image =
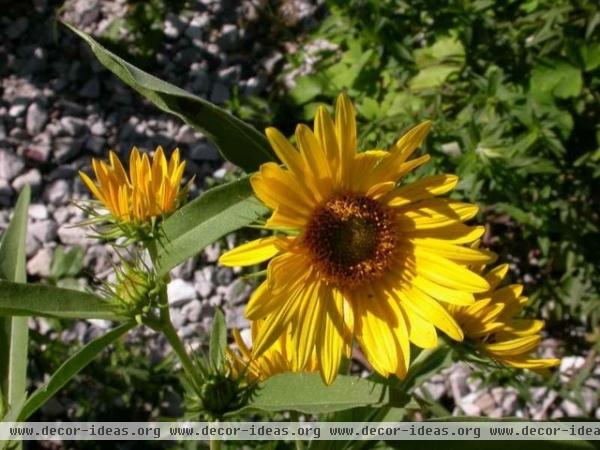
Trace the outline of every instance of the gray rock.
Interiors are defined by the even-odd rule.
[[[198,301],[191,301],[183,306],[182,311],[181,309],[182,314],[186,317],[188,322],[195,323],[200,321],[201,317],[202,304]]]
[[[20,102],[13,105],[9,108],[9,116],[14,118],[21,117],[25,113],[27,108],[27,104],[24,102]]]
[[[177,15],[173,13],[169,12],[166,16],[163,31],[165,36],[171,39],[178,39],[186,28],[186,23]]]
[[[106,134],[106,127],[104,123],[101,119],[98,119],[98,120],[94,122],[90,128],[90,131],[93,135],[98,136],[102,136]]]
[[[209,296],[213,289],[213,284],[212,279],[214,271],[214,267],[210,266],[206,266],[201,270],[195,272],[194,274],[195,286],[194,284],[196,290],[201,297],[205,298]]]
[[[184,325],[186,321],[186,317],[179,308],[170,308],[170,314],[171,320],[175,329],[179,329]]]
[[[54,221],[50,220],[42,220],[32,223],[28,228],[28,232],[32,234],[40,243],[47,243],[52,241],[56,238],[58,226]]]
[[[19,37],[27,30],[28,24],[28,19],[25,17],[19,17],[19,18],[11,22],[10,26],[8,26],[5,30],[6,35],[11,39],[15,39]]]
[[[86,138],[84,146],[87,150],[88,149],[94,153],[99,155],[105,153],[107,149],[107,144],[106,140],[102,137],[94,135],[91,135]]]
[[[191,283],[185,281],[181,279],[175,279],[168,284],[167,289],[169,300],[169,304],[172,306],[176,306],[181,305],[187,302],[196,298],[196,291]]]
[[[54,155],[55,160],[59,163],[65,162],[78,154],[82,146],[84,141],[80,138],[66,137],[56,138],[53,143]]]
[[[25,250],[27,258],[30,258],[34,256],[38,251],[41,247],[41,243],[36,239],[34,237],[31,233],[27,233],[26,238],[26,243]]]
[[[223,50],[228,51],[235,50],[238,46],[240,40],[239,31],[237,26],[233,24],[224,24],[220,31],[220,35],[218,39],[218,44]]]
[[[32,102],[27,109],[26,120],[26,129],[28,133],[32,136],[39,134],[43,129],[48,119],[48,111],[38,102]]]
[[[52,183],[46,188],[44,196],[47,201],[52,204],[58,206],[69,202],[71,196],[70,185],[66,180],[62,179],[58,179]]]
[[[27,147],[24,152],[24,156],[28,159],[34,161],[42,163],[48,161],[51,151],[50,142],[41,142],[39,143],[33,144]]]
[[[227,267],[219,267],[216,273],[215,280],[218,285],[221,285],[225,286],[231,284],[233,280],[233,270]]]
[[[85,120],[81,118],[75,117],[71,117],[67,116],[60,119],[60,124],[63,129],[68,135],[73,136],[79,136],[85,131],[87,126]]]
[[[210,100],[214,103],[220,104],[224,104],[228,100],[230,95],[229,91],[225,85],[220,82],[216,82],[213,86],[210,97]]]
[[[496,408],[496,403],[493,398],[489,393],[485,392],[475,400],[475,404],[483,413],[488,414]]]
[[[211,143],[207,141],[203,141],[191,147],[190,152],[190,158],[195,160],[204,161],[217,161],[221,159],[220,155],[217,148]]]
[[[74,224],[68,223],[59,226],[58,231],[58,235],[62,243],[68,245],[72,245],[87,246],[96,242],[96,239],[91,238],[87,236],[88,231],[80,226],[74,226]]]
[[[576,417],[583,416],[586,414],[582,410],[579,405],[570,400],[566,399],[561,403],[561,407],[565,412],[567,416],[572,417]]]
[[[0,178],[0,205],[5,206],[12,206],[12,197],[13,191],[8,181]]]
[[[16,177],[24,168],[25,164],[22,158],[12,152],[6,150],[0,149],[0,179],[9,181]]]
[[[100,81],[96,76],[87,81],[82,87],[79,92],[79,95],[85,98],[94,99],[99,99],[101,92],[101,86]]]
[[[34,203],[29,206],[28,213],[29,217],[36,220],[43,220],[48,219],[49,215],[47,207],[43,204],[38,203]]]
[[[41,188],[42,178],[39,170],[34,168],[15,178],[12,183],[12,187],[18,192],[26,185],[29,185],[33,191],[37,191]]]
[[[201,15],[196,15],[190,22],[186,30],[185,31],[185,35],[192,40],[201,40],[204,34],[204,30],[210,22],[210,18],[206,13]]]
[[[49,248],[44,247],[37,252],[27,263],[27,270],[28,274],[35,276],[43,277],[47,277],[50,273],[50,269],[52,264],[53,258],[53,251]]]

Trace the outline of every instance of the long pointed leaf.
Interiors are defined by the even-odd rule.
[[[255,171],[261,164],[274,158],[265,136],[254,128],[219,107],[143,71],[110,52],[87,34],[71,25],[64,23],[68,28],[83,39],[88,44],[98,60],[124,82],[145,97],[163,111],[176,115],[192,127],[206,134],[217,146],[225,158],[249,172]]]
[[[159,234],[159,239],[154,252],[156,269],[159,276],[163,276],[176,266],[199,252],[208,245],[227,234],[251,223],[268,211],[254,196],[247,177],[209,190],[177,211],[162,224]]]
[[[28,398],[19,415],[19,421],[25,421],[36,411],[51,398],[66,384],[95,358],[107,347],[113,343],[137,325],[133,320],[117,327],[106,334],[92,341],[79,350],[64,363],[57,370],[44,385],[39,388]]]
[[[388,390],[385,385],[353,376],[339,375],[333,384],[326,386],[318,373],[283,373],[274,376],[262,383],[249,404],[241,410],[236,412],[257,410],[269,412],[287,411],[291,410],[311,414],[324,414],[364,406],[378,406],[386,403],[388,399]]]
[[[28,331],[28,319],[20,317],[0,318],[0,379],[1,390],[5,397],[3,408],[7,409],[11,406],[22,402],[26,395],[27,361],[29,332]],[[26,282],[26,266],[25,243],[27,231],[27,213],[31,195],[30,186],[25,186],[21,192],[17,201],[12,219],[3,236],[0,246],[0,278],[13,281]]]
[[[70,319],[91,319],[122,320],[126,318],[118,313],[112,304],[92,294],[73,290],[60,288],[48,285],[15,283],[0,280],[0,316],[37,316]]]
[[[224,367],[225,361],[225,355],[227,343],[227,329],[224,315],[220,309],[216,309],[215,314],[213,319],[211,337],[210,335],[209,350],[210,359],[213,369],[220,370]]]

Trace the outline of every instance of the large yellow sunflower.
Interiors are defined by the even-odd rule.
[[[486,354],[501,364],[517,368],[523,368],[537,370],[559,365],[560,359],[552,358],[540,359],[531,355],[537,348],[541,340],[540,333],[544,325],[543,320],[516,318],[527,303],[527,297],[522,296],[523,286],[519,284],[514,284],[498,288],[508,271],[508,264],[502,264],[488,271],[484,276],[490,285],[490,290],[476,295],[476,301],[471,305],[461,307],[450,305],[449,309],[463,330],[468,340],[473,342]]]
[[[406,174],[428,161],[428,155],[408,160],[430,130],[429,121],[416,126],[396,142],[390,151],[378,150],[358,152],[355,113],[352,103],[344,93],[338,97],[334,121],[325,107],[318,107],[313,130],[302,124],[296,130],[297,149],[275,128],[267,128],[266,134],[283,167],[276,163],[265,163],[250,180],[256,196],[274,211],[265,226],[276,234],[243,245],[223,255],[219,262],[229,266],[253,265],[270,259],[266,281],[260,285],[249,300],[245,315],[252,320],[264,320],[253,346],[254,357],[262,354],[290,327],[292,346],[299,370],[307,364],[314,349],[324,382],[331,383],[335,378],[343,355],[350,356],[354,336],[373,368],[382,375],[405,376],[410,360],[410,342],[424,348],[434,347],[437,342],[436,327],[455,340],[463,340],[463,332],[441,303],[467,305],[474,301],[473,293],[488,291],[487,280],[467,268],[468,264],[482,264],[494,259],[489,252],[468,247],[483,234],[483,227],[468,227],[463,222],[474,217],[479,209],[474,205],[436,197],[453,189],[457,182],[455,175],[436,175],[408,184],[398,183]]]

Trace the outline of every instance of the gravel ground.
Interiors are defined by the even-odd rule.
[[[188,162],[187,176],[197,176],[192,197],[201,190],[207,177],[222,178],[232,169],[204,137],[172,117],[164,115],[143,100],[98,64],[85,46],[55,22],[53,12],[58,3],[44,0],[34,0],[33,10],[28,6],[16,7],[0,20],[1,30],[0,58],[6,62],[0,69],[0,231],[6,227],[18,191],[28,182],[34,191],[27,240],[27,271],[31,280],[48,277],[56,246],[80,246],[85,248],[85,269],[101,280],[110,274],[114,253],[73,225],[82,220],[81,212],[71,203],[88,195],[76,174],[79,169],[89,170],[91,156],[103,157],[110,147],[125,155],[133,145],[148,150],[160,145],[169,150],[179,146]],[[269,15],[264,14],[263,1],[220,1],[204,0],[195,2],[193,9],[167,13],[162,25],[165,39],[157,48],[148,64],[154,74],[218,104],[226,103],[236,89],[240,95],[267,96],[272,81],[281,73],[286,51],[293,51],[299,45],[287,34],[288,40],[280,39],[277,30],[290,27],[300,32],[314,25],[313,15],[318,6],[307,0],[284,1],[277,12],[278,23]],[[540,419],[590,415],[600,418],[597,395],[600,384],[600,359],[588,361],[592,368],[579,400],[567,399],[557,391],[531,387],[528,396],[513,387],[482,388],[468,365],[456,364],[421,387],[420,395],[451,405],[450,411],[456,415],[516,416]],[[215,308],[223,307],[230,327],[247,328],[242,309],[252,287],[239,278],[239,272],[215,264],[221,249],[218,243],[207,248],[202,254],[173,271],[173,280],[168,287],[173,319],[181,335],[192,346],[203,342]],[[128,6],[125,0],[75,0],[66,2],[62,14],[65,19],[96,36],[112,34],[125,44],[135,38],[117,20],[125,16]],[[84,342],[102,333],[111,324],[101,321],[81,321],[59,335],[66,342]],[[587,361],[582,355],[563,359],[559,374],[564,386],[568,386]],[[31,323],[39,332],[52,338],[58,335],[46,321],[35,320]],[[157,358],[169,350],[163,341],[158,340],[150,350]],[[548,339],[543,351],[551,356],[559,345]],[[304,69],[286,76],[285,84],[293,83],[293,76],[302,73]],[[236,238],[230,237],[226,244],[233,246]],[[81,277],[80,284],[85,285],[90,277]]]

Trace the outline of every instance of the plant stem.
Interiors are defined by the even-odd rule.
[[[170,320],[166,323],[161,324],[160,332],[161,330],[179,358],[184,369],[190,377],[195,378],[197,373],[194,364],[186,350],[183,343],[179,337]]]
[[[221,442],[222,441],[213,439],[209,441],[209,446],[210,450],[220,450],[221,448]],[[218,422],[218,420],[217,420],[213,423],[217,424]]]

